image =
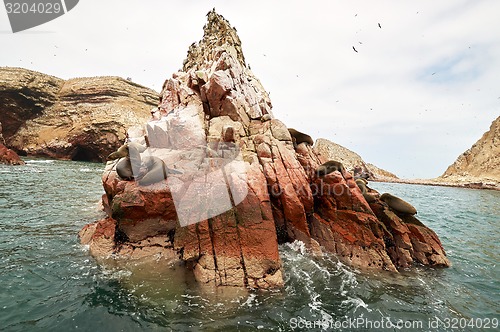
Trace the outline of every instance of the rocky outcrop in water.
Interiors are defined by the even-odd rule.
[[[82,243],[88,244],[93,255],[99,258],[112,257],[138,258],[152,255],[158,259],[177,257],[200,283],[221,286],[232,286],[267,289],[282,286],[284,273],[278,250],[278,244],[298,240],[304,242],[313,254],[333,253],[343,262],[362,269],[396,271],[415,262],[432,266],[449,266],[448,261],[437,236],[414,217],[396,214],[383,202],[375,198],[369,205],[350,173],[335,171],[320,177],[315,170],[328,159],[317,154],[308,143],[294,144],[287,127],[272,115],[270,97],[245,63],[240,41],[235,31],[223,17],[211,10],[201,42],[191,45],[182,70],[166,81],[161,94],[160,111],[139,131],[129,138],[132,143],[121,149],[124,157],[118,162],[108,162],[102,177],[104,189],[103,204],[108,217],[84,228],[80,233]],[[139,185],[142,178],[150,172],[163,172],[166,178],[150,185]],[[115,170],[134,166],[138,171],[133,173],[138,181],[124,181]],[[148,148],[139,154],[134,146],[138,143]]]
[[[13,150],[9,149],[4,145],[5,143],[2,133],[2,125],[0,122],[0,164],[13,165],[23,165],[25,164],[17,154]]]
[[[24,162],[13,150],[9,149],[2,144],[0,144],[0,164],[13,165],[22,165],[26,164]]]
[[[324,159],[340,161],[348,171],[356,177],[362,177],[371,180],[375,180],[382,181],[390,179],[399,179],[396,175],[392,173],[365,162],[358,154],[340,145],[323,138],[320,138],[316,140],[313,151]]]
[[[442,176],[437,179],[439,181],[461,184],[479,188],[484,187],[486,188],[495,187],[500,190],[500,117],[498,117],[491,125],[489,130],[469,149],[459,156],[455,162],[449,166]]]
[[[23,155],[48,156],[53,158],[92,161],[103,161],[108,154],[119,146],[126,136],[127,129],[132,126],[141,124],[151,116],[150,109],[157,106],[158,94],[151,90],[119,77],[99,77],[64,80],[48,75],[20,68],[0,67],[0,120],[3,124],[5,142],[7,146]]]

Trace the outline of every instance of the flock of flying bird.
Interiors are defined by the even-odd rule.
[[[357,54],[358,52],[354,46],[352,46],[353,49]],[[378,22],[378,27],[381,28],[381,24],[379,23]],[[362,43],[360,42],[359,42],[360,44]],[[357,17],[357,14],[356,15]]]

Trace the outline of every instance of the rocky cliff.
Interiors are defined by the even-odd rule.
[[[118,77],[96,77],[65,80],[25,69],[0,67],[0,120],[3,124],[3,133],[7,146],[24,155],[40,155],[63,159],[94,161],[101,161],[125,139],[127,128],[142,123],[151,116],[150,109],[157,106],[158,94],[154,91]]]
[[[475,184],[478,187],[500,187],[500,117],[498,117],[491,125],[489,130],[469,149],[459,156],[455,162],[449,166],[442,176],[437,179],[448,182],[454,182],[458,184],[467,184],[471,185]]]
[[[381,181],[391,179],[397,179],[398,177],[392,173],[379,168],[369,163],[367,163],[356,153],[340,145],[325,139],[320,138],[316,140],[313,150],[317,154],[328,160],[336,160],[342,162],[345,168],[356,177],[363,177],[370,180],[376,180]]]
[[[199,283],[220,286],[233,286],[265,289],[283,286],[284,272],[278,249],[278,244],[299,240],[305,243],[313,254],[332,253],[341,261],[361,269],[394,271],[418,263],[433,266],[450,266],[437,235],[413,216],[395,211],[377,197],[374,191],[368,204],[349,171],[329,171],[319,175],[318,168],[328,157],[317,154],[308,143],[293,140],[287,127],[272,115],[270,98],[262,85],[245,63],[240,40],[235,31],[223,17],[211,10],[204,28],[203,40],[190,46],[182,71],[176,73],[163,84],[158,113],[138,131],[113,156],[102,176],[104,189],[103,202],[107,218],[84,227],[80,233],[81,242],[89,245],[90,253],[97,258],[120,257],[129,259],[152,257],[157,261],[181,261]]]

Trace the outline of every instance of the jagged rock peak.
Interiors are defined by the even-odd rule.
[[[240,38],[238,36],[235,28],[231,26],[228,20],[216,12],[215,8],[207,13],[207,23],[204,27],[204,34],[203,38],[200,42],[192,44],[189,48],[187,57],[184,61],[183,66],[183,71],[186,72],[190,69],[199,69],[203,63],[210,62],[217,58],[217,55],[221,49],[228,51],[231,53],[235,52],[236,57],[242,66],[246,67],[244,56],[242,51]]]

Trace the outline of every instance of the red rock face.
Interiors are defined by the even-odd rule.
[[[2,144],[0,142],[0,164],[15,165],[24,165],[25,163],[20,158],[17,154],[17,153],[10,149],[9,149]]]
[[[387,231],[385,239],[387,251],[391,259],[398,268],[411,266],[413,263],[417,263],[430,266],[443,267],[447,267],[451,265],[447,258],[441,243],[437,235],[429,228],[424,225],[416,218],[410,215],[401,214],[395,211],[391,211],[386,204],[379,200],[370,205],[378,218],[384,225]]]
[[[449,265],[437,235],[412,217],[395,215],[381,200],[368,205],[349,172],[334,172],[318,178],[315,169],[323,162],[305,142],[295,147],[286,126],[272,116],[269,96],[245,64],[238,36],[226,20],[214,12],[209,12],[204,39],[190,48],[183,72],[176,73],[164,85],[160,106],[161,119],[152,120],[146,125],[150,147],[142,155],[150,154],[161,158],[171,168],[181,171],[151,185],[141,186],[138,182],[120,180],[111,161],[103,174],[103,205],[109,217],[81,230],[82,241],[89,244],[93,255],[115,254],[130,257],[138,257],[148,252],[171,257],[174,251],[200,283],[208,283],[218,286],[233,286],[266,289],[283,286],[283,271],[277,244],[301,240],[317,255],[326,252],[334,253],[342,262],[364,269],[396,271],[415,262],[427,265],[445,266]],[[156,248],[150,252],[144,248]]]

